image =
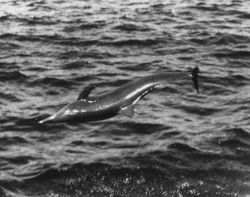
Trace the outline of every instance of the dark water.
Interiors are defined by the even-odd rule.
[[[235,196],[246,197],[250,195],[250,22],[250,1],[245,0],[203,1],[181,1],[169,0],[137,1],[107,0],[72,1],[60,0],[0,0],[0,107],[1,111],[0,124],[0,196],[68,196],[171,196],[175,197],[194,196]],[[37,124],[37,119],[53,113],[66,103],[74,101],[85,85],[94,84],[98,87],[92,94],[98,94],[119,86],[136,77],[163,71],[186,71],[195,66],[199,66],[201,71],[201,94],[197,95],[193,89],[191,82],[176,79],[176,83],[168,88],[150,94],[137,105],[135,118],[131,119],[121,116],[101,122],[85,124],[70,124],[62,123],[41,126]]]

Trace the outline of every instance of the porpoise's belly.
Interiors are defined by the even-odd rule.
[[[102,120],[113,117],[113,116],[117,115],[120,109],[119,105],[110,103],[103,104],[98,102],[99,103],[92,103],[88,105],[87,106],[85,102],[77,101],[66,106],[60,111],[58,113],[55,119],[55,121],[67,121],[86,122]]]

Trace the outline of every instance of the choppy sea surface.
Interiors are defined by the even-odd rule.
[[[247,197],[250,193],[250,1],[244,0],[195,0],[88,0],[84,1],[48,0],[0,0],[0,184],[0,196],[46,197],[110,196],[145,197],[164,196],[169,197],[204,196],[234,196]],[[200,84],[200,94],[195,93],[191,82],[178,79],[168,87],[148,95],[137,104],[134,119],[120,116],[100,122],[71,124],[61,123],[40,126],[37,121],[46,115],[54,113],[64,105],[75,100],[84,87],[93,84],[97,87],[91,94],[98,94],[112,90],[133,79],[153,73],[169,71],[188,71],[198,65],[201,71]]]

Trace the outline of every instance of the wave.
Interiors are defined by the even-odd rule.
[[[12,136],[14,137],[0,137],[0,142],[1,146],[6,146],[20,144],[25,144],[30,143],[22,137],[16,136]]]
[[[226,130],[225,131],[225,132],[230,134],[231,135],[232,135],[236,138],[238,138],[246,140],[250,140],[250,132],[248,130],[241,128],[231,128]]]
[[[24,74],[19,71],[15,71],[7,72],[4,71],[0,72],[0,81],[4,82],[9,81],[19,81],[26,80],[28,77]]]
[[[38,159],[39,158],[35,158],[31,156],[12,156],[10,157],[2,157],[1,160],[6,161],[7,161],[9,166],[13,165],[11,164],[18,165],[22,165],[27,164],[31,161],[34,161]]]
[[[224,110],[223,108],[219,108],[205,107],[198,106],[184,105],[180,105],[182,106],[178,106],[178,108],[183,109],[181,110],[188,112],[186,113],[196,114],[202,116],[210,116],[217,113],[222,111]]]
[[[156,180],[160,183],[159,178],[163,181],[165,177],[159,170],[150,169],[140,169],[136,170],[128,168],[112,168],[111,166],[104,164],[94,164],[88,165],[76,164],[70,167],[65,167],[64,170],[49,169],[39,175],[35,177],[30,179],[26,179],[23,183],[11,182],[11,184],[2,183],[3,187],[9,190],[15,191],[20,188],[28,194],[39,195],[44,195],[48,193],[52,193],[60,195],[79,196],[99,195],[103,196],[110,195],[121,195],[124,191],[129,192],[132,196],[139,193],[134,189],[139,188],[144,189],[140,193],[145,194],[146,190],[146,185],[150,186],[157,187],[157,191],[160,192],[160,187],[158,187],[152,182],[148,182],[148,177],[152,176],[152,178]],[[166,185],[167,178],[164,182],[164,185]],[[67,181],[63,179],[68,176]],[[55,183],[54,180],[58,180]],[[145,179],[147,181],[145,184]]]
[[[131,32],[129,31],[149,31],[152,30],[148,27],[144,26],[140,26],[136,24],[132,24],[126,23],[128,24],[124,23],[126,24],[122,24],[114,26],[113,29],[118,30]]]
[[[218,95],[216,94],[223,95],[231,95],[237,93],[237,91],[235,88],[247,86],[249,83],[249,79],[244,75],[239,74],[236,74],[232,75],[223,76],[211,77],[213,76],[208,77],[203,75],[201,78],[200,82],[201,82],[201,87],[208,93],[212,95]],[[206,82],[206,84],[202,84],[204,82]]]
[[[166,41],[161,38],[147,39],[133,39],[129,38],[122,40],[115,40],[107,42],[108,41],[100,41],[95,39],[91,40],[82,40],[81,38],[69,37],[64,37],[60,35],[22,35],[6,33],[0,35],[0,39],[4,39],[21,41],[40,42],[47,42],[62,45],[83,46],[97,45],[104,46],[110,46],[108,45],[115,46],[135,46],[133,45],[140,46],[152,46],[156,45],[161,44]]]
[[[250,13],[244,12],[240,12],[242,13],[239,13],[238,17],[244,19],[250,19]]]
[[[239,35],[235,34],[219,33],[214,34],[206,33],[202,32],[204,33],[196,33],[194,38],[194,35],[190,36],[193,37],[188,40],[188,41],[196,44],[203,45],[213,45],[218,46],[225,45],[225,46],[237,44],[237,45],[242,44],[243,44],[247,47],[246,42],[247,44],[250,40],[248,36]],[[223,54],[226,54],[230,52],[228,49],[226,49]],[[221,26],[219,27],[225,28],[225,26]],[[219,55],[220,54],[216,55],[219,56]],[[230,57],[230,54],[229,55]]]
[[[73,61],[75,62],[70,62],[61,66],[63,67],[61,68],[66,69],[78,69],[85,68],[89,68],[92,66],[86,61]]]
[[[78,28],[81,29],[85,30],[98,29],[105,25],[106,24],[102,21],[98,21],[100,22],[92,23],[88,23],[79,25]]]
[[[25,41],[36,42],[47,42],[62,45],[81,45],[85,46],[98,44],[98,40],[83,40],[79,38],[71,37],[65,37],[57,34],[51,35],[22,35],[9,33],[5,33],[0,35],[0,39],[15,40],[23,42]]]
[[[190,192],[202,194],[218,194],[223,196],[226,192],[230,196],[240,189],[246,190],[248,186],[233,182],[233,177],[242,175],[246,181],[248,177],[234,169],[230,169],[225,165],[219,165],[222,160],[218,157],[211,161],[205,154],[197,153],[198,157],[189,157],[195,161],[183,159],[183,154],[178,154],[167,155],[162,152],[152,152],[150,157],[143,155],[136,157],[133,165],[125,164],[133,158],[128,158],[120,164],[116,165],[105,163],[93,163],[87,164],[79,163],[62,165],[56,168],[45,166],[41,172],[26,177],[22,175],[23,179],[22,182],[12,181],[1,181],[1,185],[6,189],[15,192],[21,189],[23,193],[41,196],[51,193],[58,195],[80,196],[99,195],[103,196],[107,195],[122,196],[126,193],[126,195],[135,196],[155,196],[162,195],[163,192],[178,195],[188,196]],[[192,167],[199,166],[199,170],[195,170],[186,163],[190,162]],[[212,167],[213,161],[218,163],[218,167]],[[162,161],[169,162],[168,165],[162,163]],[[193,181],[193,177],[197,177],[197,181]],[[177,145],[177,147],[182,147],[182,145]],[[234,176],[229,177],[229,173]],[[213,176],[216,176],[216,180],[214,180]],[[184,154],[190,154],[189,151]],[[141,165],[136,164],[139,162]]]
[[[0,92],[0,96],[1,100],[5,100],[11,102],[18,102],[23,101],[16,96],[14,95],[13,94]]]
[[[250,144],[246,144],[246,143],[239,139],[227,139],[225,140],[221,140],[218,142],[220,146],[228,147],[228,148],[237,150],[238,149],[242,148],[246,148],[250,149]]]
[[[215,5],[217,4],[207,5],[209,4],[198,2],[200,3],[198,3],[194,6],[188,6],[188,8],[198,10],[204,12],[204,11],[213,12],[220,12],[222,11],[220,7],[221,6]]]
[[[223,51],[218,51],[214,53],[213,52],[213,56],[217,57],[218,58],[226,58],[239,59],[246,58],[244,59],[249,59],[250,55],[250,51],[246,50],[221,50]]]
[[[120,71],[121,70],[128,71],[150,71],[151,69],[151,67],[155,66],[153,65],[159,63],[159,61],[157,60],[155,61],[146,62],[142,63],[136,64],[132,66],[131,65],[127,66],[119,66]]]
[[[172,149],[179,152],[201,152],[194,147],[192,147],[189,145],[181,143],[175,143],[171,144],[169,147],[168,145],[168,149],[172,150],[170,149]]]
[[[225,86],[225,87],[229,84],[234,87],[239,87],[247,85],[249,82],[249,78],[242,74],[234,74],[229,76],[223,77],[217,77],[217,80],[214,82],[218,82],[217,83]]]
[[[99,44],[106,45],[123,46],[132,46],[136,45],[137,46],[151,46],[161,44],[159,43],[165,42],[159,38],[155,38],[157,39],[129,39],[119,40],[108,42],[102,42]]]
[[[8,21],[9,22],[15,22],[22,23],[26,25],[54,25],[58,23],[60,21],[56,21],[52,19],[54,18],[44,16],[42,17],[35,17],[37,16],[30,17],[26,17],[26,18],[13,15],[5,15],[0,17],[0,21],[4,22]]]
[[[30,85],[47,86],[49,85],[50,86],[66,88],[68,89],[77,84],[77,83],[71,80],[57,78],[51,77],[45,77],[43,78],[34,80],[28,84],[30,84]]]
[[[72,1],[58,0],[53,2],[42,0],[16,1],[4,1],[0,11],[8,7],[10,12],[3,12],[0,18],[1,29],[0,38],[0,106],[1,110],[0,123],[0,196],[165,196],[246,196],[249,192],[250,169],[249,158],[250,149],[249,114],[249,91],[250,78],[248,74],[250,52],[249,47],[250,39],[248,35],[249,23],[248,2],[241,0],[229,2],[209,2],[201,1],[193,3],[172,1],[152,2],[131,2],[113,1],[111,7],[104,1]],[[167,87],[157,91],[149,102],[146,97],[138,116],[133,119],[119,116],[105,121],[86,123],[57,123],[40,125],[38,121],[48,116],[72,99],[62,97],[66,90],[72,93],[78,92],[90,83],[98,86],[96,92],[100,94],[123,84],[140,75],[147,75],[155,71],[185,70],[189,67],[194,67],[196,63],[200,64],[201,75],[200,80],[201,94],[196,94],[192,87],[192,80],[178,80]],[[78,95],[67,95],[72,98]],[[65,99],[59,102],[56,98]],[[162,107],[166,110],[163,114]]]
[[[15,43],[13,43],[7,42],[9,43],[4,42],[0,42],[0,50],[5,50],[20,49],[21,47],[21,46]]]

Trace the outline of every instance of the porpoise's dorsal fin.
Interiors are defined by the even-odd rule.
[[[84,89],[80,94],[77,99],[78,100],[84,99],[88,98],[89,95],[92,90],[96,88],[95,87],[94,85],[90,85],[84,88]]]
[[[119,114],[121,114],[131,118],[134,116],[134,105],[132,104],[123,108],[119,111]]]

